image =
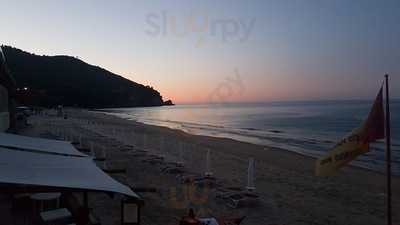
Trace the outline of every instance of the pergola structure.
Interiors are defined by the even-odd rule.
[[[88,192],[102,192],[112,194],[120,194],[126,197],[122,204],[121,211],[122,219],[126,218],[132,221],[128,224],[140,224],[140,207],[143,203],[142,199],[128,187],[118,182],[109,176],[96,166],[92,158],[76,150],[72,144],[68,142],[38,138],[34,138],[4,133],[0,133],[0,188],[1,192],[18,193],[55,192],[80,192],[84,194],[84,205],[88,209]]]

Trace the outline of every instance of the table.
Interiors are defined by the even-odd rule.
[[[30,198],[34,201],[39,203],[39,212],[42,212],[44,209],[46,201],[47,202],[56,202],[56,204],[55,208],[59,208],[59,199],[61,195],[62,194],[57,192],[55,193],[36,193],[31,195]],[[36,205],[34,202],[34,207],[36,207]]]

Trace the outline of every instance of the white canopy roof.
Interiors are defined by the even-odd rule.
[[[45,152],[55,154],[77,156],[85,157],[88,156],[84,154],[75,149],[73,145],[69,142],[53,140],[50,139],[36,138],[6,133],[0,133],[0,147],[8,147],[28,150],[35,151]]]
[[[9,184],[34,185],[52,187],[78,189],[119,193],[137,198],[139,198],[130,188],[116,181],[99,169],[89,157],[74,157],[57,155],[53,155],[34,152],[30,152],[3,148],[0,147],[0,183]]]

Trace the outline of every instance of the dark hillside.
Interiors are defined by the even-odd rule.
[[[68,56],[40,56],[7,46],[2,46],[10,70],[14,77],[19,88],[28,87],[31,97],[32,104],[43,106],[53,106],[57,105],[87,107],[92,108],[119,107],[154,106],[159,106],[164,104],[162,97],[159,92],[150,87],[139,84],[112,73],[97,66],[90,65],[76,58]]]

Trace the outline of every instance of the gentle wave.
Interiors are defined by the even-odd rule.
[[[336,142],[350,130],[359,124],[364,116],[360,112],[368,111],[368,104],[363,104],[361,108],[352,104],[337,108],[347,110],[331,113],[332,108],[328,103],[317,107],[310,103],[300,109],[301,104],[296,104],[290,108],[285,104],[283,108],[275,108],[271,109],[255,105],[253,109],[248,106],[240,106],[235,112],[235,107],[231,106],[225,108],[212,106],[192,107],[188,106],[178,107],[140,109],[136,108],[117,109],[109,110],[108,113],[122,118],[153,125],[163,126],[184,131],[193,134],[227,138],[272,147],[277,150],[283,149],[314,157],[318,157],[325,154],[328,150],[333,148]],[[384,171],[385,156],[383,140],[371,145],[371,151],[357,158],[352,164],[356,166],[382,172]],[[393,138],[393,170],[396,175],[400,175],[400,144],[399,139]],[[182,117],[182,110],[207,110],[189,115],[198,117]],[[302,117],[293,117],[294,114],[286,111],[301,111]],[[394,126],[394,133],[398,134],[399,127]],[[307,110],[312,110],[308,114]]]

